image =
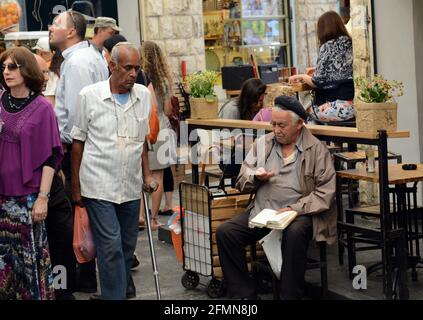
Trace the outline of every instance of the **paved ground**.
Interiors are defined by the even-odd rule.
[[[181,278],[184,273],[182,266],[176,259],[173,246],[158,240],[158,231],[154,232],[154,242],[156,253],[162,299],[169,300],[189,300],[210,299],[206,293],[205,286],[210,279],[204,278],[200,278],[200,284],[195,290],[186,290],[181,283]],[[357,291],[353,289],[351,279],[349,281],[347,265],[341,266],[338,263],[337,245],[328,247],[328,273],[329,281],[330,299],[343,299],[366,300],[383,299],[382,288],[382,279],[381,274],[377,272],[368,276],[367,290]],[[134,281],[137,289],[137,300],[149,300],[156,299],[156,293],[146,229],[139,233],[138,243],[136,252],[141,262],[139,269],[133,272]],[[410,276],[408,282],[411,299],[423,299],[423,273],[418,269],[419,281],[413,282]],[[380,252],[377,250],[369,252],[362,252],[357,255],[357,262],[368,266],[380,260]],[[319,286],[320,280],[319,270],[311,270],[306,272],[306,281],[314,286]],[[81,293],[76,293],[77,299],[88,299],[89,295]],[[160,216],[159,218],[162,223],[167,223],[168,216]],[[175,191],[174,198],[174,206],[179,203],[178,195]],[[263,299],[271,299],[272,295],[269,294],[260,296]],[[317,255],[316,248],[311,248],[311,255]],[[370,225],[376,223],[373,221],[362,221]],[[347,262],[346,256],[344,261]]]

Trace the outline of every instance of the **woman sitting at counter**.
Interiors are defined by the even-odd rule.
[[[323,14],[319,19],[317,25],[317,34],[320,45],[320,50],[315,70],[313,75],[304,74],[293,76],[289,79],[290,84],[300,83],[306,83],[314,89],[314,97],[311,108],[308,111],[312,119],[325,122],[344,121],[355,118],[355,114],[353,106],[354,92],[353,69],[353,55],[352,40],[340,16],[335,11],[330,11]]]
[[[259,110],[262,108],[266,89],[267,87],[260,79],[252,78],[243,83],[239,97],[231,100],[222,106],[219,112],[219,118],[227,119],[242,120],[252,120]]]

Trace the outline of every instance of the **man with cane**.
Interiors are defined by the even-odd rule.
[[[152,177],[148,162],[146,138],[149,131],[149,122],[152,101],[148,89],[135,83],[140,67],[140,58],[137,47],[129,43],[119,43],[112,49],[112,60],[110,64],[111,76],[109,80],[86,87],[80,92],[80,102],[72,132],[73,141],[72,152],[72,196],[75,203],[87,207],[96,247],[101,289],[101,299],[125,300],[127,284],[138,235],[138,224],[141,194],[143,189],[147,192],[154,191],[158,184]]]

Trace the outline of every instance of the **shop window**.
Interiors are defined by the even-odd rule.
[[[208,69],[220,71],[221,66],[250,63],[252,55],[258,64],[272,63],[276,62],[280,65],[288,67],[291,65],[290,25],[288,11],[288,0],[239,0],[223,1],[207,0],[203,2],[204,18],[204,27],[206,54],[206,64]]]

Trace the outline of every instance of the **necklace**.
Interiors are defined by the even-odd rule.
[[[11,108],[15,110],[19,110],[23,109],[23,107],[27,105],[27,103],[30,99],[32,96],[31,91],[28,96],[23,101],[18,104],[20,105],[15,104],[12,100],[12,97],[10,93],[8,95],[8,100]]]

